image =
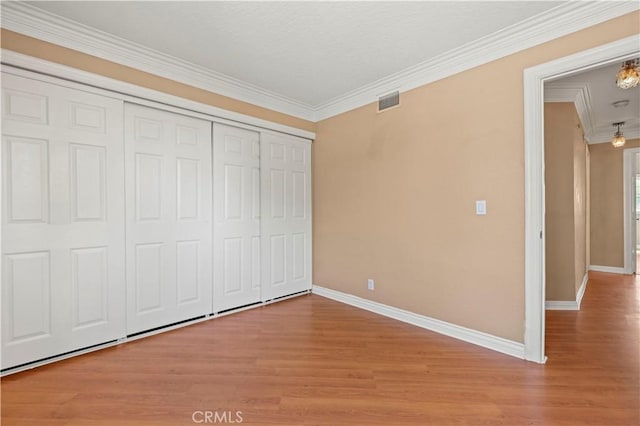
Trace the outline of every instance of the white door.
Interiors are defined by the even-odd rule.
[[[255,303],[260,301],[260,163],[259,133],[221,124],[215,122],[214,127],[214,293],[213,305],[216,312]]]
[[[122,101],[4,73],[2,77],[2,178],[3,182],[2,215],[2,369],[123,337],[125,333],[124,212],[124,192]]]
[[[211,186],[211,122],[142,106],[126,103],[125,108],[125,142],[127,246],[127,333],[132,334],[211,313]]]
[[[261,211],[262,259],[262,300],[268,300],[311,289],[311,148],[310,141],[291,136],[268,133],[262,133],[260,154],[262,207]]]

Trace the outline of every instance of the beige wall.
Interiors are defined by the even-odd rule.
[[[586,145],[583,140],[583,135],[578,115],[573,103],[544,103],[545,171],[546,276],[546,300],[567,301],[576,300],[576,285],[579,289],[586,270]]]
[[[591,258],[591,265],[615,267],[624,267],[624,235],[623,196],[623,153],[624,149],[640,147],[640,139],[628,140],[623,148],[615,148],[609,143],[595,144],[590,146],[590,158],[591,186],[590,190],[591,204],[590,213],[591,219],[590,236]]]
[[[194,87],[167,79],[108,61],[13,32],[5,29],[1,29],[0,38],[2,48],[97,74],[177,96],[217,107],[309,131],[315,131],[315,126],[313,122],[294,117]]]
[[[524,340],[524,229],[523,69],[631,35],[639,33],[640,13],[633,13],[401,94],[401,106],[378,115],[375,105],[371,104],[317,123],[317,138],[313,145],[313,263],[315,284],[380,302],[520,342]],[[474,215],[474,200],[487,199],[488,216]],[[366,289],[366,278],[376,279],[376,291]]]

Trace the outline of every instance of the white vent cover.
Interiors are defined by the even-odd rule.
[[[389,108],[399,105],[399,93],[400,92],[396,91],[391,93],[383,95],[378,98],[378,111],[382,111]]]

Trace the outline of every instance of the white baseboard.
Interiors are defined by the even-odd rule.
[[[581,302],[585,292],[588,281],[588,271],[587,271],[584,276],[581,285],[578,290],[576,297],[576,302],[579,310],[580,308]]]
[[[588,280],[588,271],[584,276],[581,284],[578,290],[575,301],[545,301],[545,310],[580,310],[580,306],[586,287]]]
[[[589,272],[586,272],[578,289],[578,293],[576,295],[576,300],[547,300],[544,304],[544,308],[549,311],[580,311],[580,303],[582,303],[582,296],[584,296],[584,292],[587,288],[587,281],[589,281]]]
[[[589,265],[589,270],[593,271],[609,273],[620,274],[625,274],[625,271],[623,267],[613,267],[607,266],[593,265]]]
[[[429,317],[404,310],[320,286],[314,285],[312,289],[312,293],[375,313],[401,321],[432,331],[518,358],[524,359],[524,344],[499,337]]]
[[[571,310],[576,311],[580,309],[576,301],[545,301],[545,310]]]

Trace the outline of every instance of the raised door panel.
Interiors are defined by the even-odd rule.
[[[180,158],[177,161],[177,176],[178,182],[177,186],[178,190],[177,197],[177,210],[178,220],[198,220],[200,211],[199,202],[201,198],[199,180],[200,182],[199,160]]]
[[[50,92],[45,89],[44,91],[36,85],[30,87],[24,84],[25,90],[16,89],[3,86],[2,90],[3,96],[3,110],[2,115],[4,122],[13,121],[19,121],[36,124],[47,125],[49,122],[48,116],[49,108],[48,109]],[[11,76],[10,79],[17,80]]]
[[[259,133],[222,124],[214,123],[214,252],[213,256],[214,270],[214,311],[218,312],[260,302],[260,231],[259,224],[260,216]]]
[[[233,238],[225,238],[223,242],[223,295],[226,296],[230,296],[238,293],[242,291],[242,280],[243,252],[242,247],[243,239],[238,237]]]
[[[124,281],[124,174],[122,112],[124,103],[114,99],[10,74],[2,73],[3,211],[2,254],[3,260],[2,295],[3,326],[2,347],[2,369],[117,339],[125,335]]]
[[[268,300],[311,289],[311,199],[310,162],[310,142],[295,137],[265,132],[262,136],[262,147],[261,164],[263,209],[261,219],[262,243],[262,254],[263,300]]]
[[[106,201],[107,197],[106,190],[106,151],[105,147],[78,144],[70,144],[71,156],[71,213],[73,221],[104,221],[106,217]]]
[[[161,311],[166,309],[163,292],[163,279],[164,275],[163,268],[164,259],[163,254],[163,243],[152,243],[150,244],[137,244],[135,248],[135,315],[142,315],[147,313]]]
[[[159,155],[154,155],[139,153],[135,153],[135,196],[134,201],[136,209],[136,218],[138,222],[149,221],[158,221],[162,219],[162,196],[164,192],[163,183],[163,172],[164,158]]]
[[[10,223],[25,222],[40,222],[47,223],[49,215],[49,169],[48,140],[4,136],[5,154],[5,189],[6,193],[5,216]]]
[[[269,236],[270,242],[269,250],[270,256],[270,263],[269,268],[271,272],[269,282],[272,287],[282,286],[286,284],[286,271],[287,267],[286,256],[286,247],[287,239],[285,235],[281,234],[274,234]]]
[[[127,334],[133,334],[211,313],[211,209],[211,122],[134,104],[126,104],[125,111],[127,222],[128,227],[127,240],[128,253],[127,264],[128,288],[127,311]]]
[[[79,329],[108,322],[108,309],[109,305],[108,290],[108,247],[95,247],[93,248],[75,249],[71,251],[72,266],[71,264],[72,279],[73,329]]]
[[[177,304],[182,305],[192,303],[197,303],[200,299],[200,289],[199,276],[198,272],[200,268],[200,241],[178,241],[177,246]]]
[[[3,335],[8,345],[15,345],[25,341],[45,339],[51,337],[52,331],[52,319],[50,256],[49,251],[9,254],[4,255],[3,299],[8,302],[3,312]]]

